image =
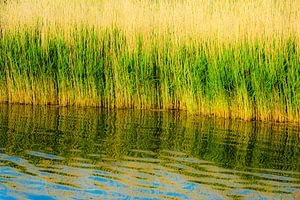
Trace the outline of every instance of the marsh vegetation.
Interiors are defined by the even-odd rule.
[[[56,0],[22,0],[0,4],[0,101],[13,103],[70,105],[85,106],[97,106],[113,108],[162,109],[181,109],[193,113],[251,120],[299,122],[300,116],[300,1],[296,0],[277,1],[273,0],[251,0],[247,1],[237,0],[198,0],[180,1],[162,0],[158,1],[142,0],[86,0],[82,1]]]

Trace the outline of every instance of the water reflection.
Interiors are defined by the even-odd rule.
[[[175,112],[140,111],[126,110],[111,111],[88,108],[73,108],[37,107],[2,104],[0,108],[0,198],[27,199],[74,199],[99,198],[124,199],[128,198],[137,199],[141,198],[210,199],[244,198],[249,199],[267,198],[272,199],[300,199],[300,174],[299,155],[300,136],[298,127],[279,124],[267,124],[236,121],[228,121],[220,119],[206,119]]]

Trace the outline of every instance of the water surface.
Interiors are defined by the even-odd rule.
[[[249,122],[192,116],[182,112],[137,111],[129,110],[107,110],[91,108],[66,108],[1,104],[0,109],[0,199],[101,199],[105,198],[116,199],[162,199],[300,199],[300,134],[299,127],[283,124]]]

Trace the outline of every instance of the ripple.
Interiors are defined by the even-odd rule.
[[[212,163],[212,162],[201,160],[193,158],[180,157],[164,156],[159,156],[162,158],[168,160],[172,160],[180,162],[184,162],[196,164],[208,164]],[[176,155],[179,156],[181,155]]]
[[[153,156],[158,154],[152,151],[145,150],[131,149],[130,152],[139,153],[147,155],[150,155]]]
[[[142,162],[151,163],[158,163],[162,161],[163,160],[152,158],[146,158],[134,157],[126,156],[122,159],[130,161]]]
[[[62,163],[53,165],[53,169],[49,169],[41,167],[32,167],[26,159],[0,154],[1,162],[9,160],[18,163],[26,163],[27,170],[38,171],[37,178],[32,178],[30,174],[25,175],[22,171],[18,172],[14,168],[2,166],[1,171],[0,181],[7,184],[9,183],[20,192],[11,196],[15,197],[30,198],[25,191],[29,191],[33,198],[35,194],[37,198],[48,197],[47,195],[41,197],[36,191],[47,187],[49,197],[62,191],[70,197],[79,198],[83,197],[88,198],[100,197],[105,198],[147,198],[194,199],[202,198],[211,199],[224,199],[223,193],[232,198],[253,198],[264,197],[258,192],[287,193],[299,193],[297,179],[267,173],[263,170],[266,173],[249,172],[229,170],[215,165],[211,162],[204,161],[193,158],[186,160],[179,157],[184,155],[177,152],[174,160],[169,156],[161,156],[160,159],[152,159],[153,154],[147,154],[151,157],[142,157],[144,158],[124,156],[121,161],[99,162],[95,164],[83,163],[80,162],[64,164],[62,157],[53,156],[48,154],[27,151],[26,154],[37,156],[46,159],[60,160]],[[251,183],[251,180],[243,181],[245,176],[259,177],[259,184]],[[79,159],[75,157],[70,160],[86,162],[91,161],[88,159]],[[115,188],[118,188],[118,192],[115,192]]]
[[[42,153],[43,152],[30,151],[26,151],[27,154],[32,155],[38,157],[49,159],[54,160],[52,159],[61,160],[65,159],[63,157],[50,154]]]
[[[186,156],[186,154],[182,152],[167,150],[163,150],[160,152],[165,153],[175,156]]]
[[[42,169],[38,171],[41,173],[39,174],[45,176],[50,174],[54,174],[59,175],[63,177],[79,177],[76,175],[72,174],[59,171],[55,170],[46,169]]]
[[[91,168],[91,169],[95,168],[95,165],[94,164],[82,163],[70,163],[69,165],[73,167],[86,168]]]

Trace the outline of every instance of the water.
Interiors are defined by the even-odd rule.
[[[66,108],[11,105],[1,104],[0,109],[0,199],[139,199],[143,198],[160,199],[262,199],[300,199],[300,134],[299,127],[283,124],[259,123],[197,117],[180,112],[170,112],[121,110],[111,111],[88,108]]]

